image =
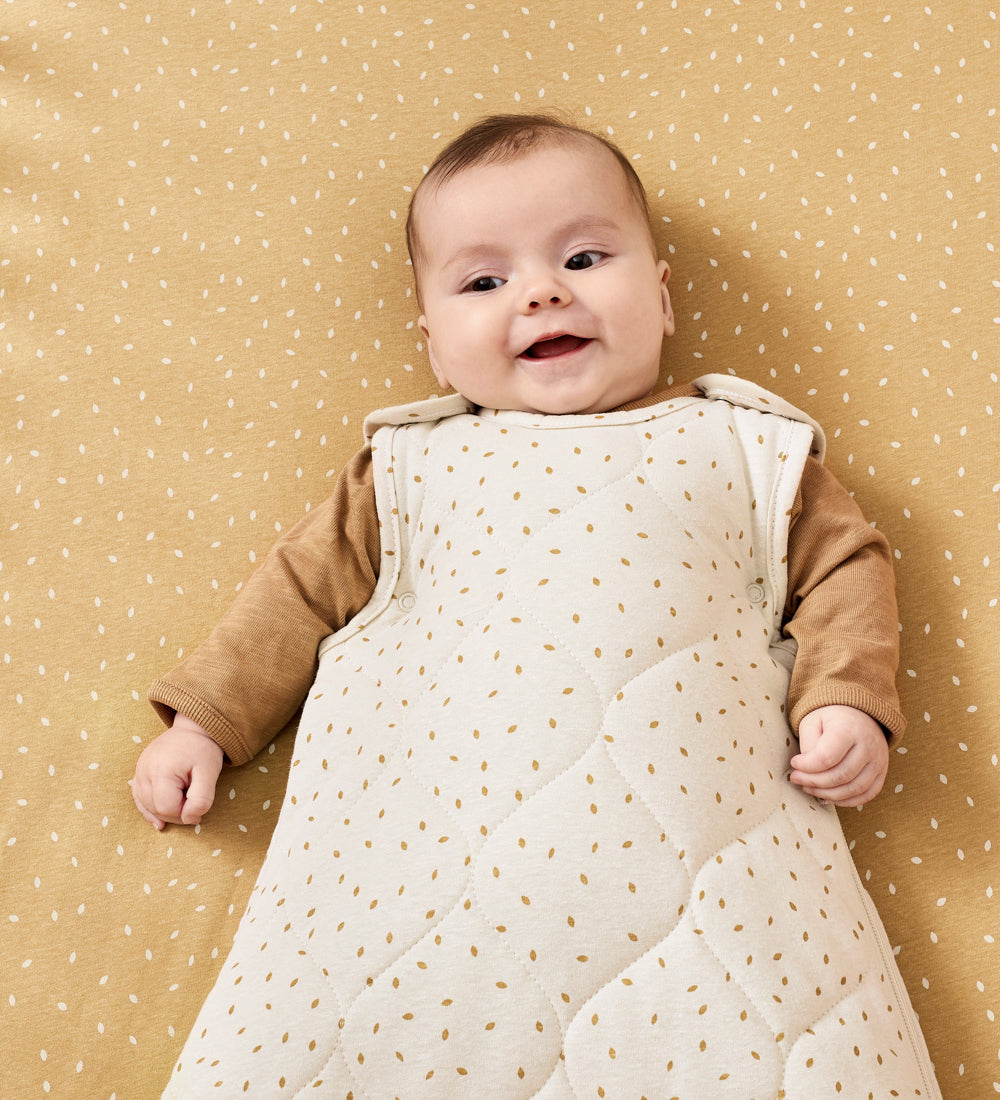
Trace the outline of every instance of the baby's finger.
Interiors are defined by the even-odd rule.
[[[165,822],[160,818],[147,809],[141,796],[138,789],[140,785],[138,779],[134,779],[129,783],[134,803],[141,815],[158,831],[162,830],[165,826]]]
[[[854,748],[853,742],[846,742],[834,735],[830,735],[820,740],[808,751],[797,754],[790,762],[794,770],[816,774],[824,774],[836,769],[846,767]]]
[[[211,808],[214,801],[215,787],[215,779],[207,776],[202,768],[195,768],[192,774],[190,785],[185,793],[183,805],[180,811],[181,823],[191,825],[199,824],[204,816]]]
[[[801,777],[800,785],[804,791],[823,801],[833,805],[847,808],[862,805],[874,798],[881,789],[884,777],[877,768],[868,764],[857,775],[843,782],[836,782],[832,776],[820,777],[815,776]]]
[[[852,751],[843,760],[828,769],[811,771],[809,767],[794,766],[790,776],[791,781],[801,786],[829,790],[844,788],[856,782],[870,766],[862,761],[860,754]]]
[[[181,824],[184,801],[184,789],[183,782],[180,777],[171,775],[158,777],[151,784],[150,799],[146,806],[152,813],[166,823]]]

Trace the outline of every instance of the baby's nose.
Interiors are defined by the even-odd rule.
[[[563,281],[553,274],[547,274],[536,277],[525,284],[522,301],[525,312],[536,312],[543,309],[550,308],[564,307],[572,303],[572,295]]]

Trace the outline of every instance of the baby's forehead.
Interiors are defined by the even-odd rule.
[[[434,174],[433,168],[422,180],[412,199],[410,218],[415,243],[419,240],[420,224],[430,204],[438,200],[445,209],[451,204],[460,201],[462,196],[470,190],[474,192],[481,184],[482,177],[476,174],[483,169],[501,172],[508,170],[513,171],[535,155],[562,150],[570,154],[565,169],[571,175],[576,173],[590,175],[596,165],[603,164],[612,168],[616,187],[620,186],[628,197],[632,197],[630,183],[622,166],[618,163],[614,154],[597,138],[584,132],[560,132],[540,139],[529,147],[504,156],[484,156],[443,173]],[[645,205],[637,200],[636,204],[645,216]],[[530,194],[524,197],[525,204],[530,204]]]
[[[475,187],[477,170],[513,171],[535,156],[555,152],[567,153],[567,171],[590,172],[596,163],[603,163],[614,168],[623,183],[628,184],[624,171],[612,152],[597,138],[584,132],[567,132],[560,132],[542,137],[527,147],[506,153],[485,154],[464,164],[454,165],[442,172],[429,171],[418,187],[413,199],[419,213],[419,199],[432,197],[444,190],[460,190],[465,187]]]

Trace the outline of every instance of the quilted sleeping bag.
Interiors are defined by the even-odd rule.
[[[379,584],[366,610],[321,646],[319,671],[303,712],[279,823],[232,950],[181,1054],[166,1097],[285,1097],[724,1098],[939,1097],[926,1048],[877,914],[857,877],[836,813],[786,780],[795,742],[784,713],[792,652],[780,629],[788,516],[806,455],[823,440],[812,422],[766,392],[725,376],[700,382],[710,400],[686,398],[630,412],[572,417],[479,411],[448,398],[388,411],[371,421],[383,555]]]

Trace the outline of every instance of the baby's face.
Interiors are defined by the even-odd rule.
[[[662,339],[675,330],[666,284],[670,269],[655,253],[647,225],[611,152],[584,138],[571,144],[542,147],[515,161],[472,167],[418,196],[415,214],[420,243],[421,324],[435,377],[479,406],[549,413],[600,412],[647,395],[656,385]]]

